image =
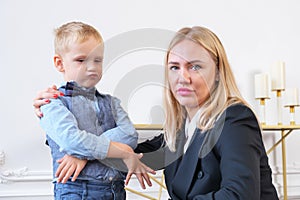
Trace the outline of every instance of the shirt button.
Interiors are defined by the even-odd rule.
[[[113,179],[113,177],[109,177],[109,181],[112,181]]]

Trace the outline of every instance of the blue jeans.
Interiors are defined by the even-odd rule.
[[[55,200],[125,200],[126,198],[126,193],[124,187],[124,181],[115,181],[111,182],[93,181],[81,180],[77,180],[74,182],[68,181],[68,182],[64,184],[60,183],[54,183],[54,192]]]

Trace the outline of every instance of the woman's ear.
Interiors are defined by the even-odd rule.
[[[63,61],[60,55],[56,54],[54,56],[54,64],[56,68],[59,72],[64,72],[65,71],[63,63]]]

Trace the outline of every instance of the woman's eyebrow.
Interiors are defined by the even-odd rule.
[[[178,66],[179,62],[171,61],[167,63],[170,64],[177,64]]]
[[[191,61],[186,61],[187,64],[202,63],[204,62],[200,60],[193,60]],[[173,61],[169,61],[168,64],[172,64],[176,65],[177,64],[178,66],[179,62]]]
[[[199,63],[203,63],[203,61],[199,60],[191,60],[193,61],[188,61],[189,64]]]

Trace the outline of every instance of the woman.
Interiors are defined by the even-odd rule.
[[[274,200],[278,199],[277,193],[272,183],[272,174],[262,140],[260,127],[255,115],[240,94],[232,72],[224,49],[218,37],[208,29],[201,27],[194,27],[180,29],[172,40],[166,55],[164,103],[166,114],[164,141],[165,147],[150,154],[145,154],[143,161],[151,167],[164,168],[166,185],[171,199],[177,200],[182,199],[216,199],[269,200]],[[35,100],[36,113],[40,112],[38,107],[43,104],[41,100]],[[142,143],[137,150],[147,151],[152,148],[145,148]],[[43,93],[36,98],[40,99],[47,94]],[[147,145],[151,144],[151,140]]]
[[[165,107],[166,111],[165,138],[166,143],[170,150],[176,152],[180,147],[180,141],[184,141],[184,136],[188,138],[183,147],[184,155],[165,168],[166,185],[172,199],[250,199],[278,199],[276,191],[272,183],[271,172],[263,143],[259,124],[254,114],[240,94],[232,72],[224,49],[220,41],[214,33],[204,27],[182,28],[172,40],[167,53],[166,66],[166,72]]]

